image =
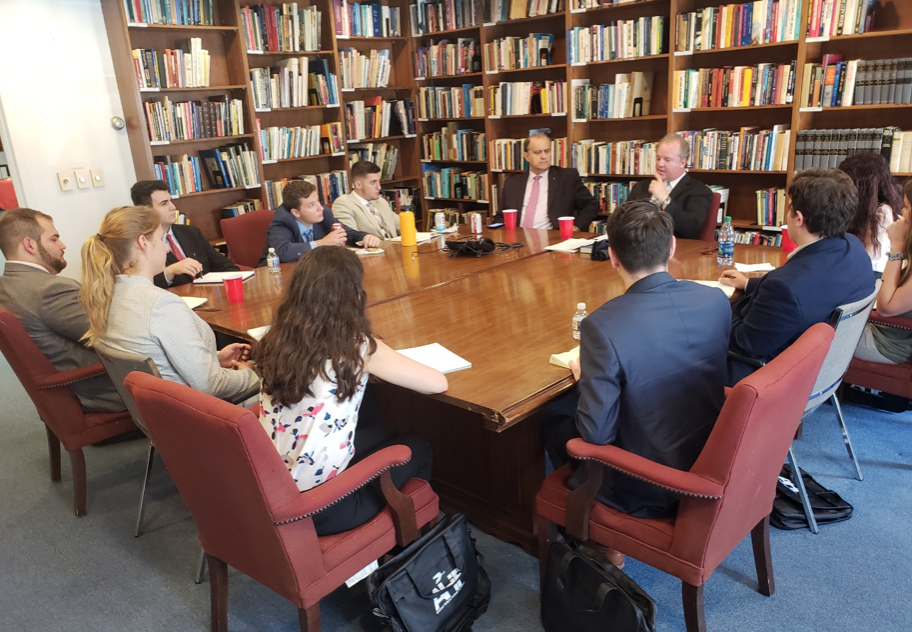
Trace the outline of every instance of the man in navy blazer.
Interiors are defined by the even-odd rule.
[[[857,208],[857,193],[851,177],[836,169],[809,169],[798,174],[790,185],[787,221],[789,237],[799,247],[790,254],[787,263],[759,278],[749,278],[734,270],[724,271],[719,282],[744,290],[745,295],[732,305],[731,350],[737,354],[765,363],[786,349],[810,326],[825,321],[839,305],[862,299],[874,292],[875,279],[870,259],[860,241],[845,231]],[[732,360],[729,383],[733,384],[756,369],[751,365]]]
[[[672,217],[648,201],[630,201],[617,208],[606,222],[611,262],[625,284],[626,292],[601,306],[581,322],[580,361],[570,365],[578,384],[576,400],[575,417],[557,417],[545,425],[545,443],[555,468],[569,461],[565,441],[577,436],[593,444],[611,444],[672,468],[688,471],[701,452],[723,404],[730,319],[729,303],[724,292],[688,281],[676,281],[667,271],[667,261],[675,252]],[[678,502],[676,494],[608,469],[597,499],[604,504],[637,517],[660,517],[675,514]],[[571,488],[582,483],[582,467],[570,477]]]
[[[266,243],[258,267],[266,266],[266,257],[269,248],[274,248],[282,263],[297,261],[303,253],[319,246],[351,246],[378,247],[381,239],[373,235],[344,226],[334,230],[333,225],[336,221],[330,209],[320,203],[316,189],[312,183],[301,180],[292,180],[283,189],[283,203],[276,211],[267,231]]]

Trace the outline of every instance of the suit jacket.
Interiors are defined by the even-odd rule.
[[[823,239],[805,246],[795,253],[787,263],[759,278],[749,280],[743,297],[732,305],[731,350],[741,355],[767,362],[787,348],[811,325],[826,321],[837,306],[861,299],[874,292],[875,279],[870,259],[860,241],[853,235],[847,233],[844,237]],[[730,380],[733,384],[754,370],[743,363],[732,363]]]
[[[381,239],[385,239],[381,232],[379,223],[369,209],[358,200],[353,193],[339,196],[333,203],[332,212],[338,221],[351,228],[374,235]],[[382,197],[372,202],[383,219],[385,225],[390,232],[389,237],[397,237],[399,233],[399,216],[392,210],[388,201]]]
[[[302,254],[310,250],[312,246],[304,241],[300,233],[300,224],[287,208],[282,205],[277,208],[268,229],[266,243],[258,267],[266,266],[266,256],[270,247],[274,248],[282,263],[297,261]],[[330,209],[324,206],[324,218],[322,222],[312,225],[314,242],[321,239],[332,232],[332,225],[337,221]],[[346,245],[355,246],[357,241],[362,241],[367,233],[353,229],[342,224],[347,236]]]
[[[181,225],[175,224],[172,228],[173,234],[186,257],[194,259],[202,264],[202,273],[238,271],[238,267],[227,257],[218,252],[203,235],[198,227],[190,225]],[[184,274],[175,275],[169,287],[163,272],[155,277],[154,281],[156,286],[165,289],[193,282],[192,276]],[[169,250],[165,264],[169,266],[179,261]]]
[[[99,359],[93,350],[84,346],[80,341],[89,328],[88,316],[79,300],[80,284],[72,279],[50,274],[27,265],[7,262],[0,283],[0,306],[14,314],[20,321],[38,348],[58,370],[66,371],[98,363]],[[72,384],[71,388],[85,410],[91,412],[118,412],[126,409],[109,376],[103,375]]]
[[[721,291],[686,281],[676,281],[669,273],[659,272],[638,280],[622,295],[604,304],[581,322],[579,395],[576,424],[583,440],[600,445],[611,444],[673,468],[688,471],[701,452],[723,404],[730,319],[729,302]],[[675,494],[608,469],[598,497],[601,502],[637,517],[657,517],[675,513],[678,501]],[[571,486],[578,485],[582,478],[579,469],[571,479]]]
[[[693,178],[686,173],[670,193],[671,202],[664,210],[670,214],[674,221],[674,235],[679,238],[686,239],[698,239],[707,216],[712,200],[712,191],[704,184]],[[650,179],[638,181],[628,196],[629,200],[649,199],[653,196],[649,191]]]
[[[598,214],[598,204],[589,191],[583,184],[577,169],[551,166],[548,172],[548,214],[553,230],[559,227],[558,217],[571,216],[575,217],[574,223],[578,229],[585,232]],[[503,222],[502,209],[517,209],[517,226],[522,226],[524,196],[529,174],[528,171],[509,177],[504,183],[500,203],[499,210],[493,222]]]

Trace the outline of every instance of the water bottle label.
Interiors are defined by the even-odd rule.
[[[722,258],[729,259],[733,257],[734,246],[734,242],[720,242],[718,249],[718,256]]]

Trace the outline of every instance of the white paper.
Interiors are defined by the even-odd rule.
[[[591,245],[594,241],[593,239],[577,238],[572,238],[553,245],[548,246],[544,249],[549,250],[563,252],[577,252],[582,246]]]
[[[359,571],[345,582],[347,587],[350,588],[371,574],[375,570],[380,567],[377,560],[375,560]]]
[[[433,343],[424,346],[400,350],[397,351],[407,357],[426,366],[437,369],[442,373],[448,373],[464,369],[471,368],[471,363],[450,351],[438,343]]]
[[[194,283],[200,284],[211,283],[222,283],[227,278],[231,278],[240,275],[243,281],[255,275],[255,271],[236,271],[234,272],[209,272],[200,278],[194,279]]]
[[[752,264],[735,263],[734,266],[736,270],[743,273],[767,271],[771,271],[775,269],[770,263]]]
[[[433,234],[434,233],[428,232],[416,232],[416,243],[422,243],[430,240]],[[388,240],[397,243],[401,243],[402,240],[401,235]]]
[[[550,359],[550,363],[563,368],[569,368],[570,361],[579,361],[580,347],[578,346],[564,353],[552,354]]]
[[[190,309],[195,309],[206,303],[208,299],[204,297],[182,296],[181,298],[183,299]]]
[[[691,282],[697,283],[705,286],[719,289],[723,291],[727,297],[732,298],[730,297],[734,294],[735,288],[730,286],[724,285],[717,281],[691,280]]]
[[[260,341],[270,329],[272,325],[266,325],[256,328],[248,329],[247,332],[255,341]]]

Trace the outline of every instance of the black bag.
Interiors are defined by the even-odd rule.
[[[429,532],[374,572],[368,579],[368,587],[375,615],[386,623],[396,632],[455,632],[468,629],[475,620],[486,611],[490,598],[490,581],[482,566],[483,558],[477,551],[464,515],[458,514],[443,519]]]
[[[770,524],[780,529],[789,530],[808,528],[808,522],[797,489],[792,481],[790,465],[786,464],[782,468],[777,485],[777,489],[770,518]],[[823,487],[807,473],[799,468],[808,496],[809,501],[817,524],[822,525],[847,520],[852,516],[853,507],[836,493]]]
[[[655,603],[637,584],[614,565],[604,560],[590,548],[582,544],[563,542],[551,543],[545,582],[541,598],[541,613],[543,626],[546,632],[655,632]]]

